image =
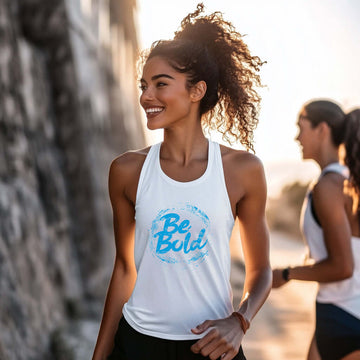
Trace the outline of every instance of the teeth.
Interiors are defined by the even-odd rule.
[[[159,107],[155,107],[157,108],[149,108],[145,110],[147,112],[145,113],[150,113],[161,112],[163,109]]]

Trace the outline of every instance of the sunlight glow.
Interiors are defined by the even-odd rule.
[[[336,0],[277,0],[273,1],[261,0],[246,1],[224,0],[219,3],[217,0],[204,0],[205,12],[222,11],[225,19],[230,20],[239,32],[245,35],[244,39],[253,55],[258,55],[263,61],[267,61],[260,73],[263,84],[267,86],[260,90],[262,100],[259,125],[255,134],[255,144],[256,154],[264,161],[265,165],[280,163],[284,161],[300,164],[301,160],[299,148],[294,139],[296,135],[296,117],[303,103],[313,98],[330,98],[343,105],[345,112],[360,105],[360,48],[357,43],[360,38],[360,27],[357,16],[360,12],[360,2],[349,0],[340,2]],[[172,38],[183,17],[195,9],[199,1],[185,0],[178,2],[170,2],[166,0],[138,0],[140,35],[140,46],[147,49],[154,40]],[[149,135],[156,141],[160,136]]]

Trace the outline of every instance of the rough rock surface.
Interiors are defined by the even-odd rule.
[[[72,328],[80,338],[94,327],[91,317],[98,318],[113,262],[113,241],[111,212],[107,191],[108,166],[116,155],[128,149],[141,147],[145,143],[137,105],[134,68],[137,44],[133,21],[134,1],[26,0],[0,0],[0,360],[76,359],[76,354],[63,356],[72,346],[62,346],[58,339],[66,338],[67,332],[61,334],[62,329]]]

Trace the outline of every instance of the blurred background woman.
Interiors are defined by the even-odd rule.
[[[316,301],[316,324],[315,333],[309,349],[308,360],[334,360],[345,359],[360,359],[360,352],[353,352],[360,349],[360,222],[359,201],[360,179],[360,122],[359,109],[345,116],[341,108],[335,103],[325,100],[317,100],[306,103],[300,113],[297,123],[299,130],[296,140],[300,143],[304,159],[313,159],[319,166],[322,172],[316,182],[311,185],[303,205],[300,224],[308,249],[308,253],[311,263],[305,265],[273,270],[273,288],[277,288],[292,280],[317,281],[319,285]],[[346,146],[345,166],[339,162],[339,148],[344,141]]]

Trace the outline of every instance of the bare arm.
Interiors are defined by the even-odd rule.
[[[134,217],[134,206],[127,193],[128,189],[127,186],[132,179],[132,172],[127,168],[126,159],[121,159],[117,158],[111,165],[109,175],[109,193],[113,211],[113,220],[116,250],[115,263],[106,298],[102,320],[96,345],[93,356],[93,360],[104,360],[111,352],[114,344],[113,342],[117,327],[122,314],[122,309],[125,302],[129,299],[135,283],[136,277],[136,272],[133,255],[135,222]]]
[[[252,171],[248,174],[246,183],[247,191],[243,199],[238,203],[237,210],[237,215],[240,221],[240,233],[242,241],[246,270],[246,274],[242,299],[240,305],[239,312],[243,314],[247,320],[251,320],[255,315],[263,304],[269,294],[271,288],[272,274],[269,259],[269,238],[268,231],[265,219],[266,189],[265,179],[263,169],[260,163],[252,165]]]
[[[343,191],[343,179],[337,174],[326,174],[315,187],[313,191],[313,200],[316,213],[323,229],[324,239],[328,255],[327,258],[312,265],[292,267],[289,271],[289,280],[294,279],[308,281],[327,282],[340,281],[352,276],[354,266],[353,257],[351,246],[351,228],[346,214]],[[280,269],[276,269],[273,276],[280,279],[275,287],[283,285],[286,282],[281,278]]]
[[[271,270],[269,262],[269,244],[268,233],[265,218],[266,186],[262,164],[254,156],[247,160],[247,165],[239,168],[238,164],[243,162],[242,157],[234,156],[236,162],[231,162],[229,167],[231,180],[228,187],[231,201],[236,209],[236,213],[240,222],[240,233],[245,257],[246,273],[243,295],[238,312],[243,315],[246,320],[251,321],[266,299],[271,289]],[[192,350],[196,353],[200,353],[213,359],[217,358],[224,354],[223,360],[231,360],[238,353],[244,334],[243,330],[237,317],[232,315],[225,319],[217,320],[208,320],[198,326],[193,332],[199,334],[210,328],[214,328],[192,346]],[[238,201],[233,200],[238,196]]]

